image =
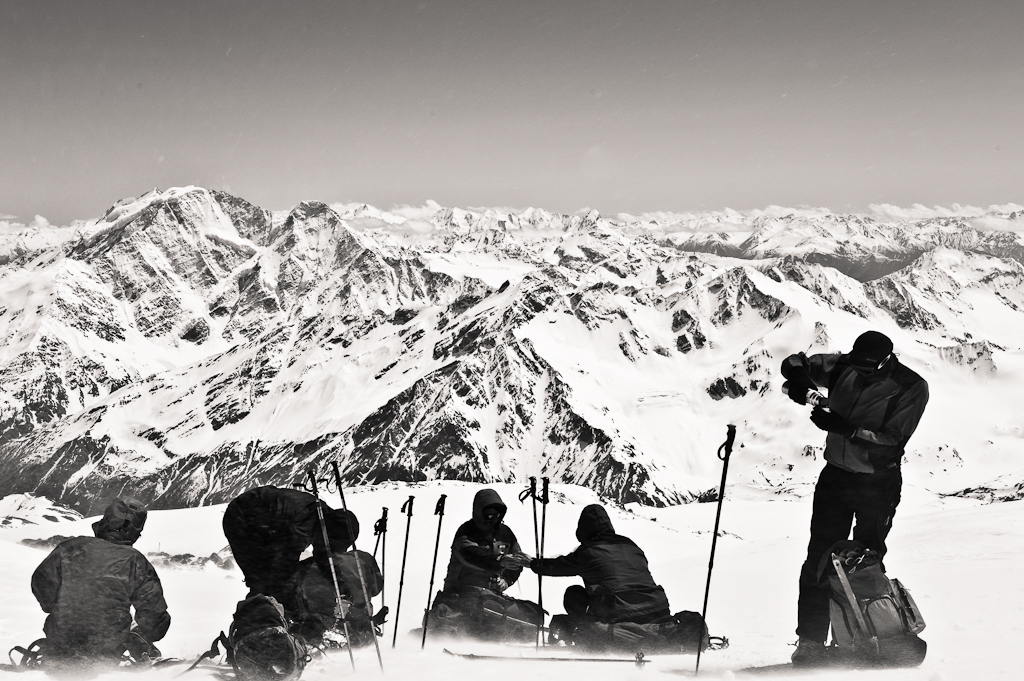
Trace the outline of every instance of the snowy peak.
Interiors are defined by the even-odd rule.
[[[63,246],[0,267],[0,493],[39,493],[88,513],[100,509],[111,489],[129,491],[160,507],[216,503],[257,484],[287,484],[309,466],[335,459],[351,483],[445,479],[514,483],[534,474],[589,487],[611,501],[663,505],[692,499],[715,484],[717,474],[703,454],[712,446],[709,421],[742,424],[746,431],[739,480],[790,487],[807,474],[819,433],[801,427],[774,374],[783,356],[797,350],[841,352],[866,327],[884,330],[930,382],[997,387],[1014,375],[1024,322],[1024,269],[1013,254],[1018,234],[980,231],[969,221],[890,222],[818,212],[752,218],[734,213],[607,218],[594,211],[568,216],[537,210],[396,209],[304,202],[287,211],[270,212],[228,194],[187,186],[120,202]],[[923,434],[921,460],[940,455]],[[980,425],[971,438],[993,440]]]

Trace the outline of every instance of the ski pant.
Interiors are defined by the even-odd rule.
[[[826,578],[819,579],[819,566],[824,554],[833,544],[850,538],[850,530],[853,525],[853,539],[884,556],[886,552],[885,539],[891,528],[892,519],[900,499],[902,478],[899,466],[871,474],[848,472],[828,463],[821,473],[815,488],[807,556],[801,570],[799,582],[798,623],[796,633],[801,637],[825,642],[830,624],[829,600],[830,588]]]
[[[575,622],[588,621],[620,622],[627,621],[639,624],[645,624],[658,621],[672,615],[666,604],[663,608],[660,601],[653,602],[646,612],[642,611],[631,612],[617,617],[615,611],[597,610],[605,615],[601,617],[595,617],[592,611],[594,606],[599,604],[593,595],[587,592],[586,588],[580,585],[571,585],[565,590],[563,598],[563,606],[570,619]]]

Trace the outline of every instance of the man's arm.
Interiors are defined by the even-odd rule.
[[[56,604],[62,580],[61,569],[62,558],[64,550],[59,546],[54,548],[51,552],[36,569],[31,578],[31,589],[44,612],[51,613]]]
[[[161,583],[155,570],[146,558],[138,553],[135,573],[137,584],[131,596],[131,602],[135,609],[135,620],[138,626],[139,633],[150,643],[161,640],[168,630],[171,620],[163,595]]]
[[[929,398],[929,392],[927,382],[921,380],[908,389],[900,398],[896,408],[879,431],[873,431],[857,427],[850,438],[873,444],[891,447],[903,447],[917,428]]]
[[[580,575],[580,562],[575,550],[572,553],[554,558],[537,558],[530,562],[530,567],[537,574],[548,576],[573,576]]]
[[[801,352],[789,356],[782,362],[781,371],[783,376],[789,383],[789,398],[800,404],[804,404],[806,394],[808,389],[828,386],[832,372],[841,356],[840,354],[816,354],[809,357]]]

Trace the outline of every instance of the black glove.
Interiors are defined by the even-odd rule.
[[[837,413],[823,409],[820,407],[816,407],[812,410],[811,417],[811,422],[820,429],[833,433],[839,434],[847,438],[851,438],[857,428],[856,426]]]
[[[806,404],[806,396],[809,390],[817,389],[815,385],[807,376],[797,376],[784,383],[789,398],[798,404],[802,405]]]

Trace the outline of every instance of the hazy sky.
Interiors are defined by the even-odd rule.
[[[193,184],[224,189],[270,209],[286,209],[301,200],[364,201],[384,208],[432,199],[449,206],[536,206],[566,213],[588,206],[604,213],[807,205],[859,211],[871,203],[944,205],[1024,202],[1024,4],[1021,0],[818,0],[688,1],[518,0],[189,2],[0,0],[0,212],[26,222],[39,213],[56,224],[100,215],[115,200],[157,188]]]

